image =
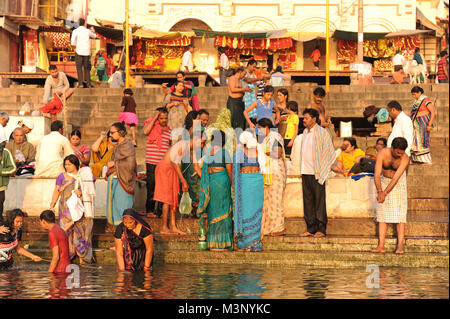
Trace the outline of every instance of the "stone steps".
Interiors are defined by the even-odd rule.
[[[314,266],[315,268],[346,267],[365,267],[370,264],[375,264],[380,267],[407,267],[440,268],[449,266],[449,259],[448,254],[438,253],[421,253],[407,252],[401,256],[390,252],[383,254],[376,254],[368,252],[348,252],[278,251],[273,251],[265,250],[253,253],[232,251],[232,252],[191,251],[169,250],[156,250],[154,257],[155,263],[211,264],[255,265],[266,266]],[[114,251],[107,249],[102,249],[96,248],[93,252],[98,265],[107,264],[116,264],[116,257]],[[32,252],[48,260],[52,257],[49,249],[33,249]],[[22,256],[17,256],[16,262],[29,262]]]
[[[265,251],[291,251],[352,252],[369,252],[375,248],[378,243],[378,239],[374,237],[359,237],[343,236],[329,237],[320,239],[312,238],[306,238],[290,235],[292,236],[272,237],[265,236],[262,242]],[[194,251],[198,250],[198,239],[196,235],[180,236],[164,236],[155,234],[155,250],[183,250]],[[434,253],[448,252],[449,244],[448,239],[440,238],[407,238],[405,241],[406,252],[411,252]],[[31,249],[48,248],[48,233],[25,233],[22,237],[22,245],[27,245]],[[95,234],[93,237],[93,247],[108,249],[114,246],[114,238],[112,234]],[[397,238],[386,238],[386,247],[388,251],[396,250]]]
[[[330,236],[377,236],[377,225],[372,218],[328,218],[327,233]],[[448,238],[448,216],[443,218],[442,211],[448,211],[448,199],[447,202],[447,208],[443,210],[442,206],[435,210],[439,216],[435,217],[430,212],[427,219],[423,219],[416,221],[410,219],[406,224],[406,237],[441,237]],[[306,226],[303,218],[286,218],[285,225],[287,235],[298,235],[306,231]],[[177,227],[188,234],[197,234],[199,227],[199,219],[184,219],[177,219]],[[108,224],[104,218],[95,218],[93,233],[95,234],[114,233],[114,227]],[[39,224],[38,217],[27,217],[25,221],[24,232],[41,232],[42,230]],[[147,221],[155,232],[159,232],[162,222],[161,218],[148,218]],[[387,236],[393,236],[394,232],[394,226],[388,227]],[[426,211],[434,210],[426,207],[433,207],[432,206],[422,205],[426,208],[417,208],[417,210]],[[422,199],[422,201],[433,201],[429,199]]]

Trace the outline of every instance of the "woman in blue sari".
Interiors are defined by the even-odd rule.
[[[234,196],[235,200],[233,213],[234,219],[234,235],[238,251],[262,251],[261,234],[261,227],[263,200],[263,178],[260,172],[258,160],[257,147],[257,142],[251,133],[246,131],[240,135],[239,140],[241,144],[238,148],[234,158],[233,176],[234,190]]]
[[[198,211],[201,217],[200,223],[204,222],[205,216],[207,220],[207,246],[210,251],[225,251],[232,248],[233,242],[232,211],[231,185],[232,173],[232,164],[231,159],[227,151],[223,148],[226,143],[224,131],[214,130],[212,134],[211,146],[206,153],[202,164],[200,188],[200,199]]]

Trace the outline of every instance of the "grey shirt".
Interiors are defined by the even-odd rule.
[[[43,103],[46,104],[52,99],[53,93],[55,93],[59,91],[63,92],[67,91],[70,87],[67,77],[64,72],[58,72],[58,75],[57,82],[54,81],[52,76],[50,75],[47,77],[44,88],[44,92]]]

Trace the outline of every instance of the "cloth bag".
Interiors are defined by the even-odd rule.
[[[84,211],[84,206],[81,200],[75,193],[75,191],[72,191],[72,195],[71,196],[66,202],[67,205],[69,209],[69,211],[71,215],[72,221],[75,222],[81,219],[83,215]]]

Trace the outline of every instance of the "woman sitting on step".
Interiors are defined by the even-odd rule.
[[[27,257],[31,259],[36,262],[43,260],[41,258],[33,254],[22,247],[21,247],[20,243],[22,235],[22,227],[24,219],[25,214],[19,209],[15,209],[7,213],[6,221],[0,223],[0,270],[10,268],[13,264],[13,253],[15,250],[19,254]]]
[[[130,208],[124,211],[122,221],[116,229],[114,236],[115,238],[115,247],[117,264],[120,271],[141,271],[139,270],[149,271],[153,263],[153,233],[151,228],[134,209]]]

